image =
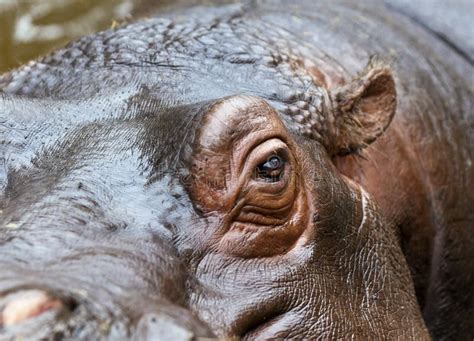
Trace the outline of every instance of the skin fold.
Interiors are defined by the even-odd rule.
[[[322,339],[471,339],[473,335],[474,240],[472,203],[474,199],[472,85],[472,64],[443,40],[408,17],[380,3],[343,1],[326,2],[269,0],[211,6],[178,6],[160,14],[83,38],[0,77],[0,338],[117,339],[196,339],[209,337],[255,339],[287,338]]]

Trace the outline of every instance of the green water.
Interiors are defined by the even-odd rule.
[[[136,0],[32,0],[28,1],[22,0],[0,0],[0,74],[63,45],[72,39],[104,29],[128,19],[135,8],[140,3]]]

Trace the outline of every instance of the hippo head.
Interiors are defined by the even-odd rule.
[[[333,157],[355,152],[373,141],[388,127],[395,110],[395,84],[389,67],[371,66],[353,81],[334,88],[314,87],[312,104],[320,103],[310,136],[299,131],[298,116],[288,116],[278,100],[246,92],[185,103],[158,96],[143,87],[133,94],[118,90],[87,99],[32,98],[3,94],[0,105],[5,167],[1,179],[0,289],[1,333],[30,336],[121,337],[187,339],[198,336],[261,338],[337,338],[419,337],[426,334],[410,277],[394,227],[386,221],[374,201],[357,183],[342,175],[334,165]]]

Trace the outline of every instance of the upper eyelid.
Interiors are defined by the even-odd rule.
[[[289,152],[286,145],[284,147],[282,146],[266,154],[266,157],[265,157],[259,162],[256,164],[258,165],[269,160],[272,156],[276,155],[279,156],[282,161],[287,162],[288,162],[289,157],[288,152]]]
[[[254,153],[257,148],[258,150],[262,146],[268,143],[268,141],[275,140],[279,141],[283,145],[286,147],[288,146],[287,140],[286,140],[285,136],[279,134],[277,135],[271,134],[273,135],[268,135],[264,138],[260,137],[255,138],[251,137],[250,140],[254,140],[242,149],[244,151],[239,152],[240,156],[233,155],[232,157],[236,162],[234,163],[243,165],[237,170],[241,173],[244,169],[246,164],[248,164],[249,160]],[[238,162],[239,158],[244,162]],[[243,143],[246,144],[248,143]]]

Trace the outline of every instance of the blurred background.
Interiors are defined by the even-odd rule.
[[[36,0],[29,1],[14,0],[0,0],[0,74],[20,65],[59,46],[63,45],[74,38],[95,32],[115,25],[127,19],[131,14],[134,8],[139,7],[140,0]]]

